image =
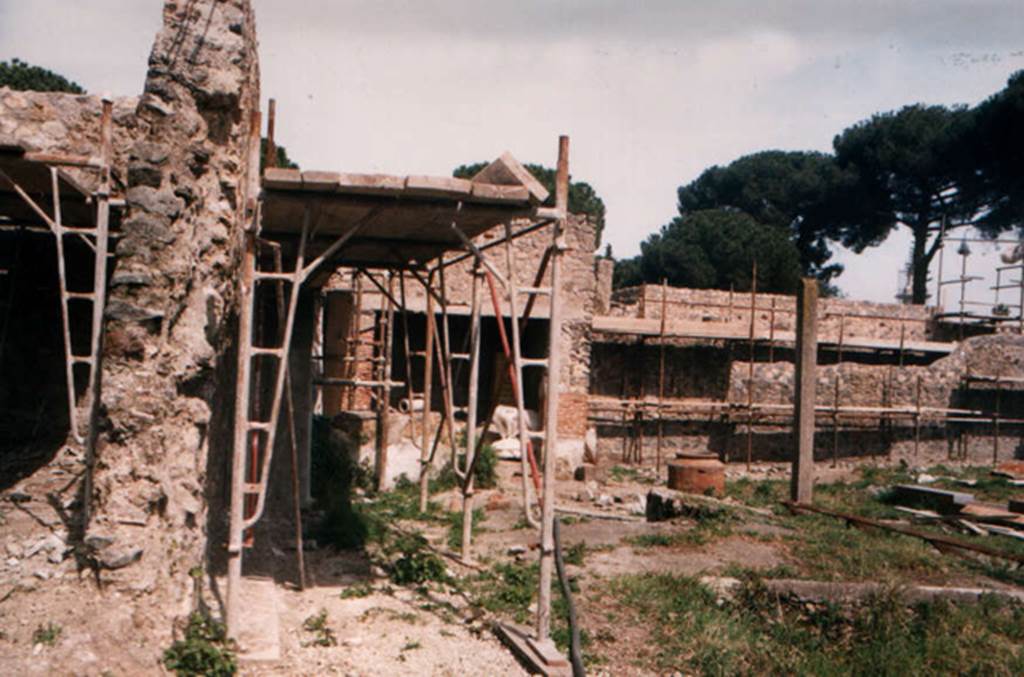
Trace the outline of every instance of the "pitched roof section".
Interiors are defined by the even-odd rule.
[[[506,151],[501,156],[475,175],[471,180],[475,183],[506,186],[521,186],[526,188],[529,193],[531,204],[541,204],[548,198],[549,192],[522,164]]]

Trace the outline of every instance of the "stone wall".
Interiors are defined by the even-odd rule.
[[[1008,335],[992,335],[966,339],[948,356],[925,366],[874,365],[849,363],[834,365],[818,365],[817,373],[816,401],[818,405],[832,406],[836,398],[836,383],[839,379],[839,406],[879,407],[883,406],[916,407],[918,400],[918,383],[920,383],[920,403],[922,407],[948,408],[959,407],[963,378],[966,374],[1009,377],[1024,376],[1024,337]],[[794,364],[786,362],[766,363],[753,364],[753,402],[791,405],[793,399]],[[732,362],[728,401],[743,403],[747,401],[750,381],[749,362]]]
[[[838,341],[841,328],[844,338],[871,338],[899,340],[902,334],[905,341],[930,340],[933,334],[931,307],[824,298],[818,302],[819,341]],[[666,305],[671,321],[711,322],[728,323],[745,328],[750,324],[751,293],[667,287],[665,291]],[[661,318],[662,288],[659,284],[638,286],[612,291],[610,316]],[[755,320],[757,331],[767,333],[772,325],[776,332],[795,332],[795,296],[759,293],[756,297]]]
[[[155,615],[174,615],[188,610],[193,585],[187,571],[206,562],[208,526],[216,532],[227,511],[207,509],[226,501],[235,360],[232,352],[239,241],[246,214],[248,151],[252,114],[259,102],[259,76],[254,20],[248,0],[166,1],[162,26],[150,56],[145,91],[137,108],[138,126],[146,131],[128,147],[126,205],[108,305],[107,339],[103,375],[105,416],[95,476],[95,517],[89,531],[114,540],[114,549],[143,552],[139,568],[147,579],[134,585],[142,592],[163,591],[166,595]],[[211,537],[212,549],[220,551],[219,542]],[[108,574],[116,583],[122,572]]]
[[[600,303],[599,279],[602,274],[610,290],[610,269],[595,264],[594,251],[596,236],[593,224],[584,215],[570,215],[565,236],[567,248],[562,260],[562,358],[560,380],[562,387],[560,401],[559,430],[562,437],[582,439],[586,432],[586,397],[590,384],[590,325],[592,316]],[[521,286],[532,286],[541,259],[552,241],[552,227],[548,226],[513,241],[512,266],[516,281]],[[447,269],[445,273],[446,296],[456,313],[463,315],[468,312],[471,299],[473,260],[468,259]],[[407,307],[421,314],[426,306],[425,294],[419,282],[407,278]],[[488,258],[501,275],[509,278],[509,268],[504,246],[500,245],[487,251]],[[352,288],[350,275],[345,271],[338,271],[324,287],[328,292]],[[381,295],[364,281],[363,307],[367,310],[381,308]],[[544,322],[549,316],[548,296],[539,296],[531,317]],[[481,246],[504,237],[505,226],[499,226],[477,237],[476,243]],[[486,284],[482,289],[484,314],[494,316]],[[499,288],[502,313],[508,315],[509,308]],[[368,393],[360,393],[356,404],[369,404]],[[421,348],[422,337],[416,336],[413,349]],[[521,314],[526,297],[520,296],[518,310]],[[461,334],[452,335],[456,345],[461,345]],[[521,222],[512,225],[516,230],[527,225]],[[422,323],[415,319],[412,323],[414,329]],[[435,392],[439,386],[435,375]]]

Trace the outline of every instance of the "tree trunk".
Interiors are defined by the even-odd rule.
[[[927,254],[928,223],[922,219],[913,228],[914,237],[912,255],[912,303],[916,305],[922,305],[926,303],[927,297],[928,270],[930,259]]]

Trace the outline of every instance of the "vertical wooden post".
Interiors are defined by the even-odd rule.
[[[419,484],[419,509],[421,514],[427,512],[429,489],[429,472],[431,459],[430,436],[432,389],[433,384],[434,334],[436,330],[434,308],[434,299],[431,287],[433,280],[432,272],[428,278],[427,284],[424,288],[426,295],[426,311],[423,392],[423,404],[421,448],[421,468]]]
[[[471,560],[471,556],[474,492],[474,477],[472,472],[476,447],[478,406],[478,386],[480,366],[481,317],[480,283],[483,272],[477,262],[472,273],[471,303],[470,350],[470,365],[465,443],[466,454],[465,465],[467,475],[463,483],[463,516],[461,554],[462,560],[467,562]],[[512,323],[517,325],[517,318],[513,316]],[[503,321],[502,317],[496,317],[497,321]]]
[[[807,503],[812,501],[814,474],[814,445],[816,389],[817,331],[817,308],[818,292],[817,281],[813,278],[802,278],[797,301],[795,396],[795,423],[794,427],[796,448],[793,461],[791,480],[791,497],[794,502]]]
[[[659,365],[657,429],[656,464],[656,473],[660,478],[660,471],[662,455],[663,436],[664,432],[662,419],[663,413],[665,385],[665,344],[667,313],[667,279],[663,278],[662,283],[661,313],[659,339]]]
[[[276,112],[276,99],[270,98],[268,104],[268,118],[267,135],[264,159],[264,168],[267,169],[277,167],[277,152],[275,140]]]
[[[536,624],[536,637],[539,642],[548,642],[550,635],[551,587],[554,562],[555,457],[557,452],[558,430],[558,397],[560,387],[561,329],[560,292],[562,255],[565,248],[564,236],[568,207],[569,169],[569,136],[560,136],[555,189],[558,217],[552,242],[548,372],[544,422],[545,428],[543,466],[543,490],[540,549],[539,587]]]
[[[746,447],[746,465],[748,472],[751,468],[752,458],[753,400],[753,386],[755,351],[756,310],[757,289],[757,262],[755,258],[752,268],[749,332],[749,344],[747,386],[747,414]]]

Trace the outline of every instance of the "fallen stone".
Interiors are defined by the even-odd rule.
[[[698,520],[714,517],[726,512],[726,507],[704,500],[700,497],[669,489],[661,488],[650,489],[647,495],[645,515],[648,522],[663,521],[680,517],[685,517]]]
[[[526,546],[519,545],[509,546],[507,553],[509,555],[516,555],[523,554],[527,552]]]
[[[98,558],[98,562],[101,567],[106,569],[113,570],[124,568],[140,560],[143,554],[143,549],[139,547],[135,547],[120,551],[106,551]]]
[[[31,495],[27,493],[20,491],[13,491],[8,496],[8,500],[13,503],[17,504],[24,503],[31,501]]]
[[[592,482],[607,482],[608,472],[606,467],[589,464],[584,464],[575,470],[574,476],[577,481]]]
[[[607,494],[600,494],[594,501],[595,504],[602,507],[609,507],[613,505],[614,501],[613,497]]]

